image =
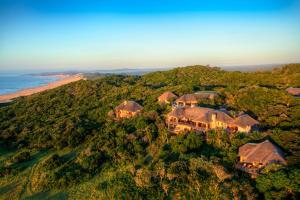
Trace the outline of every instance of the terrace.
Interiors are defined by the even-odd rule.
[[[252,175],[256,175],[255,176],[259,174],[260,168],[259,166],[256,166],[250,163],[241,163],[239,162],[235,167],[240,170],[248,173]]]
[[[177,133],[182,132],[191,131],[191,130],[199,132],[203,132],[207,130],[207,125],[202,123],[197,123],[192,121],[176,120],[169,120],[167,124],[168,124],[168,128],[171,133]]]

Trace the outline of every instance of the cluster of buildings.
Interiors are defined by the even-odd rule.
[[[157,100],[162,104],[171,103],[172,99],[174,101],[171,112],[167,114],[166,119],[166,123],[170,132],[177,134],[189,131],[204,132],[213,129],[218,129],[216,128],[224,129],[231,132],[241,132],[248,133],[255,130],[258,130],[258,121],[257,121],[247,114],[239,114],[238,116],[232,117],[225,109],[217,110],[209,108],[203,107],[199,107],[198,104],[199,100],[207,99],[212,100],[219,96],[217,92],[211,91],[205,91],[197,92],[193,94],[186,94],[178,98],[176,95],[168,91],[162,94]]]
[[[167,114],[165,120],[167,126],[170,133],[177,134],[193,131],[203,133],[209,130],[216,129],[223,129],[229,132],[239,132],[250,133],[250,132],[258,129],[259,122],[247,114],[243,113],[236,116],[232,116],[224,109],[219,110],[203,107],[199,107],[198,104],[199,100],[203,99],[212,100],[218,97],[218,93],[211,91],[203,91],[190,94],[186,94],[178,98],[178,96],[169,91],[167,91],[158,97],[158,102],[161,104],[172,104],[172,111]],[[272,163],[277,163],[283,165],[287,164],[284,158],[283,152],[276,146],[268,140],[260,143],[248,143],[240,147],[238,153],[240,161],[236,167],[250,174],[255,175],[259,173],[261,169]],[[115,115],[118,119],[133,117],[140,114],[143,110],[143,107],[135,101],[124,101],[123,103],[116,107],[114,111]]]
[[[177,134],[189,131],[204,132],[213,129],[222,129],[226,130],[230,132],[241,132],[248,133],[255,130],[258,130],[258,122],[247,114],[241,114],[236,117],[232,117],[224,110],[217,110],[209,108],[202,107],[198,107],[178,107],[174,109],[169,113],[167,114],[166,119],[166,123],[170,132]]]

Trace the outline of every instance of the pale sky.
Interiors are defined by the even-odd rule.
[[[77,70],[107,69],[128,67],[132,68],[153,67],[168,67],[198,64],[223,65],[242,65],[288,63],[300,62],[300,0],[253,0],[249,1],[227,0],[200,1],[192,0],[181,1],[177,0],[154,1],[120,0],[80,1],[60,0],[45,1],[27,0],[0,0],[0,70],[23,70],[27,69],[52,70],[58,69]]]

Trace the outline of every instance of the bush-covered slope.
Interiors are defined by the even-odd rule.
[[[231,198],[252,199],[262,197],[297,198],[300,190],[299,186],[300,142],[299,130],[300,126],[300,100],[286,93],[285,88],[292,86],[299,86],[299,64],[293,64],[268,72],[243,73],[239,72],[227,72],[220,69],[201,66],[178,68],[169,71],[152,73],[141,76],[110,76],[92,80],[77,82],[25,98],[20,98],[10,105],[0,108],[0,196],[7,198],[40,198],[38,197],[81,199],[125,198],[142,199],[186,198],[207,199]],[[158,105],[156,101],[158,96],[169,89],[179,95],[200,90],[214,90],[220,92],[221,97],[215,101],[201,102],[206,106],[218,108],[225,105],[232,112],[244,111],[261,121],[262,131],[247,136],[242,134],[228,135],[222,131],[212,131],[208,133],[206,142],[196,134],[192,133],[187,136],[169,136],[164,123],[164,116],[171,108]],[[247,175],[234,169],[237,159],[237,150],[239,146],[248,142],[260,141],[267,137],[281,146],[286,153],[289,167],[278,171],[263,175],[256,182]],[[116,122],[108,113],[125,99],[132,99],[144,106],[145,110],[142,116]]]

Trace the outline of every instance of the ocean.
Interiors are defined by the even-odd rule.
[[[44,76],[39,76],[24,74],[0,74],[0,95],[5,94],[13,93],[17,91],[25,89],[39,86],[44,85],[57,80],[59,79],[58,77]]]

